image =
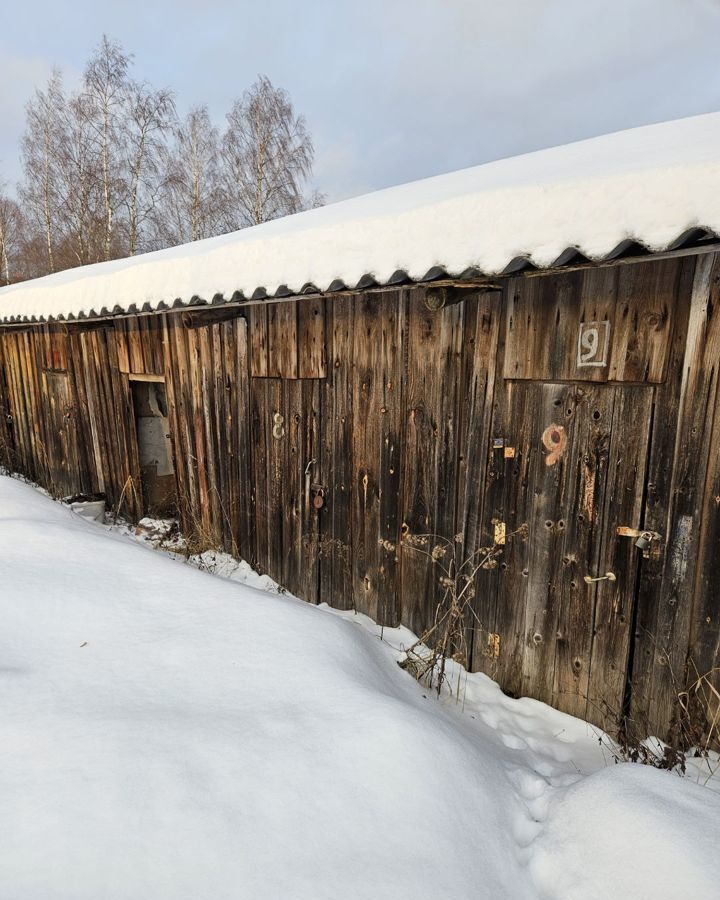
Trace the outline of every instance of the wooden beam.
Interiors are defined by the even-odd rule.
[[[154,382],[163,383],[165,380],[165,376],[161,375],[146,373],[128,373],[128,381],[147,382]]]

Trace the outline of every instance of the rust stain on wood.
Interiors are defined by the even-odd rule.
[[[588,522],[592,523],[594,518],[595,506],[596,473],[595,468],[585,464],[585,477],[583,483],[582,508]]]

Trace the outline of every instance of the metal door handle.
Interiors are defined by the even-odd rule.
[[[606,580],[613,582],[617,580],[616,576],[613,572],[609,571],[605,575],[597,577],[592,577],[588,575],[584,575],[584,582],[588,584],[601,581]]]

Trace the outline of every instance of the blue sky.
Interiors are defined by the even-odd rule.
[[[0,176],[12,182],[19,176],[18,141],[23,125],[23,108],[35,85],[44,82],[56,63],[72,84],[103,32],[135,53],[135,76],[175,90],[180,111],[195,103],[206,102],[219,125],[232,100],[261,72],[290,91],[297,110],[306,115],[316,142],[316,185],[333,199],[534,149],[636,125],[720,109],[720,0],[424,0],[365,0],[361,3],[323,0],[122,0],[75,0],[69,5],[47,0],[4,5],[0,23]]]

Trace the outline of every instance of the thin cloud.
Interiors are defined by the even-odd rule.
[[[48,0],[35,4],[14,4],[4,19],[4,41],[14,52],[0,53],[0,78],[13,89],[2,94],[0,113],[4,125],[0,139],[0,172],[13,179],[20,172],[16,162],[24,105],[36,84],[45,80],[53,63],[77,72],[104,31],[134,52],[136,75],[175,90],[181,111],[192,103],[207,102],[218,124],[232,101],[261,71],[289,90],[297,109],[306,115],[317,146],[316,183],[331,199],[598,133],[720,108],[720,68],[716,63],[720,0],[547,0],[505,0],[367,0],[362,4],[345,4],[330,0],[266,0],[261,4],[239,4],[234,0],[160,0],[150,6],[143,0],[112,4],[78,0],[71,22]],[[41,17],[48,23],[40,32],[31,23]]]

